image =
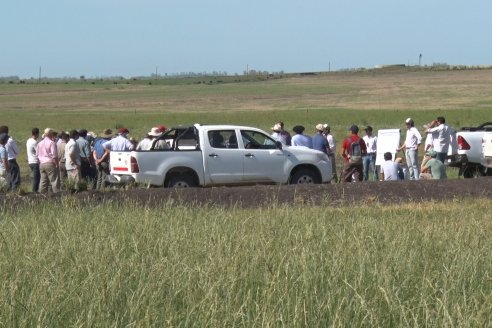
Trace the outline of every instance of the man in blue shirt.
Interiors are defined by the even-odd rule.
[[[328,142],[326,138],[323,134],[324,128],[323,124],[317,124],[315,128],[316,129],[316,133],[312,138],[313,148],[314,150],[318,150],[325,153],[326,154],[329,152],[327,151],[329,147]]]
[[[293,127],[293,131],[297,134],[292,137],[291,142],[292,146],[302,146],[307,147],[312,149],[313,147],[312,138],[309,136],[303,134],[303,133],[305,129],[303,126],[299,125]]]

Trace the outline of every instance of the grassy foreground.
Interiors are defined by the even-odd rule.
[[[190,207],[169,203],[154,209],[129,205],[120,208],[111,203],[90,207],[80,207],[76,198],[68,197],[60,205],[46,204],[11,212],[3,207],[0,219],[0,326],[88,327],[157,326],[300,326],[307,327],[348,326],[431,326],[492,326],[492,218],[492,203],[488,200],[391,206],[366,206],[346,208],[284,206],[265,206],[254,210]]]

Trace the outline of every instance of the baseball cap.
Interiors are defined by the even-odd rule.
[[[437,157],[437,152],[435,150],[431,150],[427,152],[426,151],[426,155],[431,157],[433,158]]]
[[[122,127],[118,129],[118,133],[121,134],[129,133],[129,130],[126,128]]]
[[[413,124],[414,122],[412,118],[407,118],[405,121],[406,124]]]

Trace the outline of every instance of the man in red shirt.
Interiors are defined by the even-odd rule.
[[[341,176],[341,182],[363,181],[363,166],[362,157],[367,154],[367,150],[365,142],[358,136],[359,128],[354,124],[348,129],[351,131],[351,135],[346,138],[343,142],[341,152],[341,156],[345,159],[344,164],[344,169]]]

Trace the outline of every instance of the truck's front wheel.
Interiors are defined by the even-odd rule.
[[[183,188],[196,187],[197,185],[193,178],[188,175],[184,174],[176,174],[171,177],[170,178],[166,186],[166,187],[173,188]]]
[[[293,184],[317,184],[321,183],[320,179],[318,177],[316,173],[311,170],[307,169],[300,169],[293,174],[290,183]]]

